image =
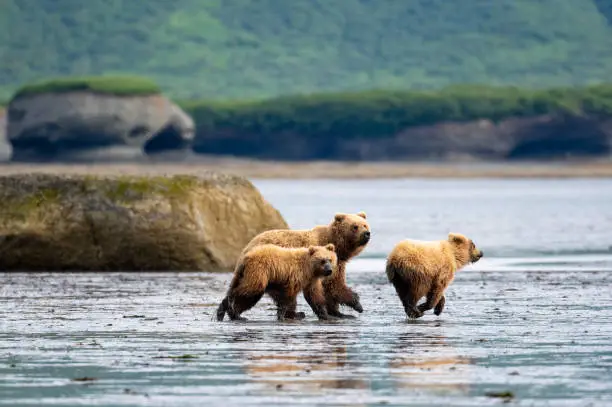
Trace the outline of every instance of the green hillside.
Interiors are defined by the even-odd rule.
[[[512,84],[526,86],[562,86],[609,81],[612,70],[612,0],[220,0],[0,0],[0,99],[6,99],[19,85],[51,76],[113,74],[141,74],[152,78],[176,98],[259,98],[299,92],[337,91],[381,88],[435,88],[457,83]]]

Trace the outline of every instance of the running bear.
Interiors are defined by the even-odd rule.
[[[254,306],[266,292],[277,305],[277,320],[300,319],[304,317],[303,313],[296,318],[297,295],[302,291],[306,301],[320,320],[327,320],[328,316],[325,306],[325,299],[321,279],[329,277],[337,266],[337,258],[334,245],[330,244],[323,246],[311,246],[307,248],[285,248],[270,244],[265,244],[254,248],[240,258],[235,270],[227,295],[222,301],[217,310],[217,320],[222,321],[227,311],[231,320],[247,320],[240,315]]]
[[[476,262],[483,257],[483,252],[477,248],[472,240],[461,234],[455,233],[449,233],[447,240],[433,241],[418,241],[404,240],[399,242],[387,257],[386,272],[388,280],[392,283],[408,317],[413,318],[420,318],[424,312],[433,308],[435,315],[439,316],[443,311],[445,304],[444,292],[453,280],[456,272],[468,264]],[[426,295],[426,301],[417,307],[418,301]]]

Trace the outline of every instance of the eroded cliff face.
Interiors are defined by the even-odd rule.
[[[243,178],[210,172],[200,176],[176,176],[172,177],[56,175],[34,174],[0,176],[0,270],[36,270],[55,271],[70,270],[115,271],[124,270],[231,271],[243,247],[256,235],[266,230],[288,227],[280,213],[267,202],[250,182]]]
[[[291,160],[327,159],[377,161],[383,160],[499,160],[540,159],[557,159],[571,157],[601,157],[610,156],[612,149],[612,118],[543,115],[532,117],[514,117],[495,122],[485,119],[467,122],[443,122],[432,125],[409,127],[384,137],[374,138],[344,137],[320,138],[289,132],[270,134],[244,134],[229,128],[214,132],[198,131],[194,147],[196,152],[208,154],[228,154],[246,157]]]

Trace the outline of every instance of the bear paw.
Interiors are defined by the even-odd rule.
[[[361,304],[360,303],[360,298],[358,294],[353,292],[351,301],[349,305],[352,308],[356,311],[360,313],[364,312],[363,311],[363,308]]]
[[[356,317],[352,315],[348,314],[344,314],[340,312],[334,312],[333,314],[329,314],[330,316],[330,317],[338,319],[355,319]]]
[[[407,308],[406,313],[409,318],[415,319],[419,318],[423,316],[423,312],[415,308],[411,308],[413,309],[408,309]]]
[[[288,320],[300,320],[305,319],[306,316],[304,312],[297,312],[293,313],[287,313],[284,318]]]
[[[437,316],[439,316],[442,312],[444,308],[445,304],[445,297],[443,296],[439,301],[435,308],[434,309],[434,314]]]

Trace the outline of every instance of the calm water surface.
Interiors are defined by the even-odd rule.
[[[255,181],[266,198],[274,204],[295,229],[329,222],[335,212],[367,211],[374,238],[364,254],[349,264],[348,283],[361,294],[365,311],[354,320],[318,322],[301,297],[298,304],[309,316],[302,322],[276,323],[272,304],[267,298],[246,315],[248,323],[212,322],[213,314],[231,276],[206,273],[0,274],[0,405],[14,406],[29,405],[180,406],[193,405],[443,405],[456,406],[505,405],[539,406],[612,406],[612,180],[517,180]],[[399,301],[384,275],[384,256],[401,238],[441,239],[450,231],[464,232],[486,252],[484,260],[461,271],[447,293],[447,306],[440,318],[429,314],[416,321],[406,321]],[[513,399],[490,397],[489,392],[512,392]]]

